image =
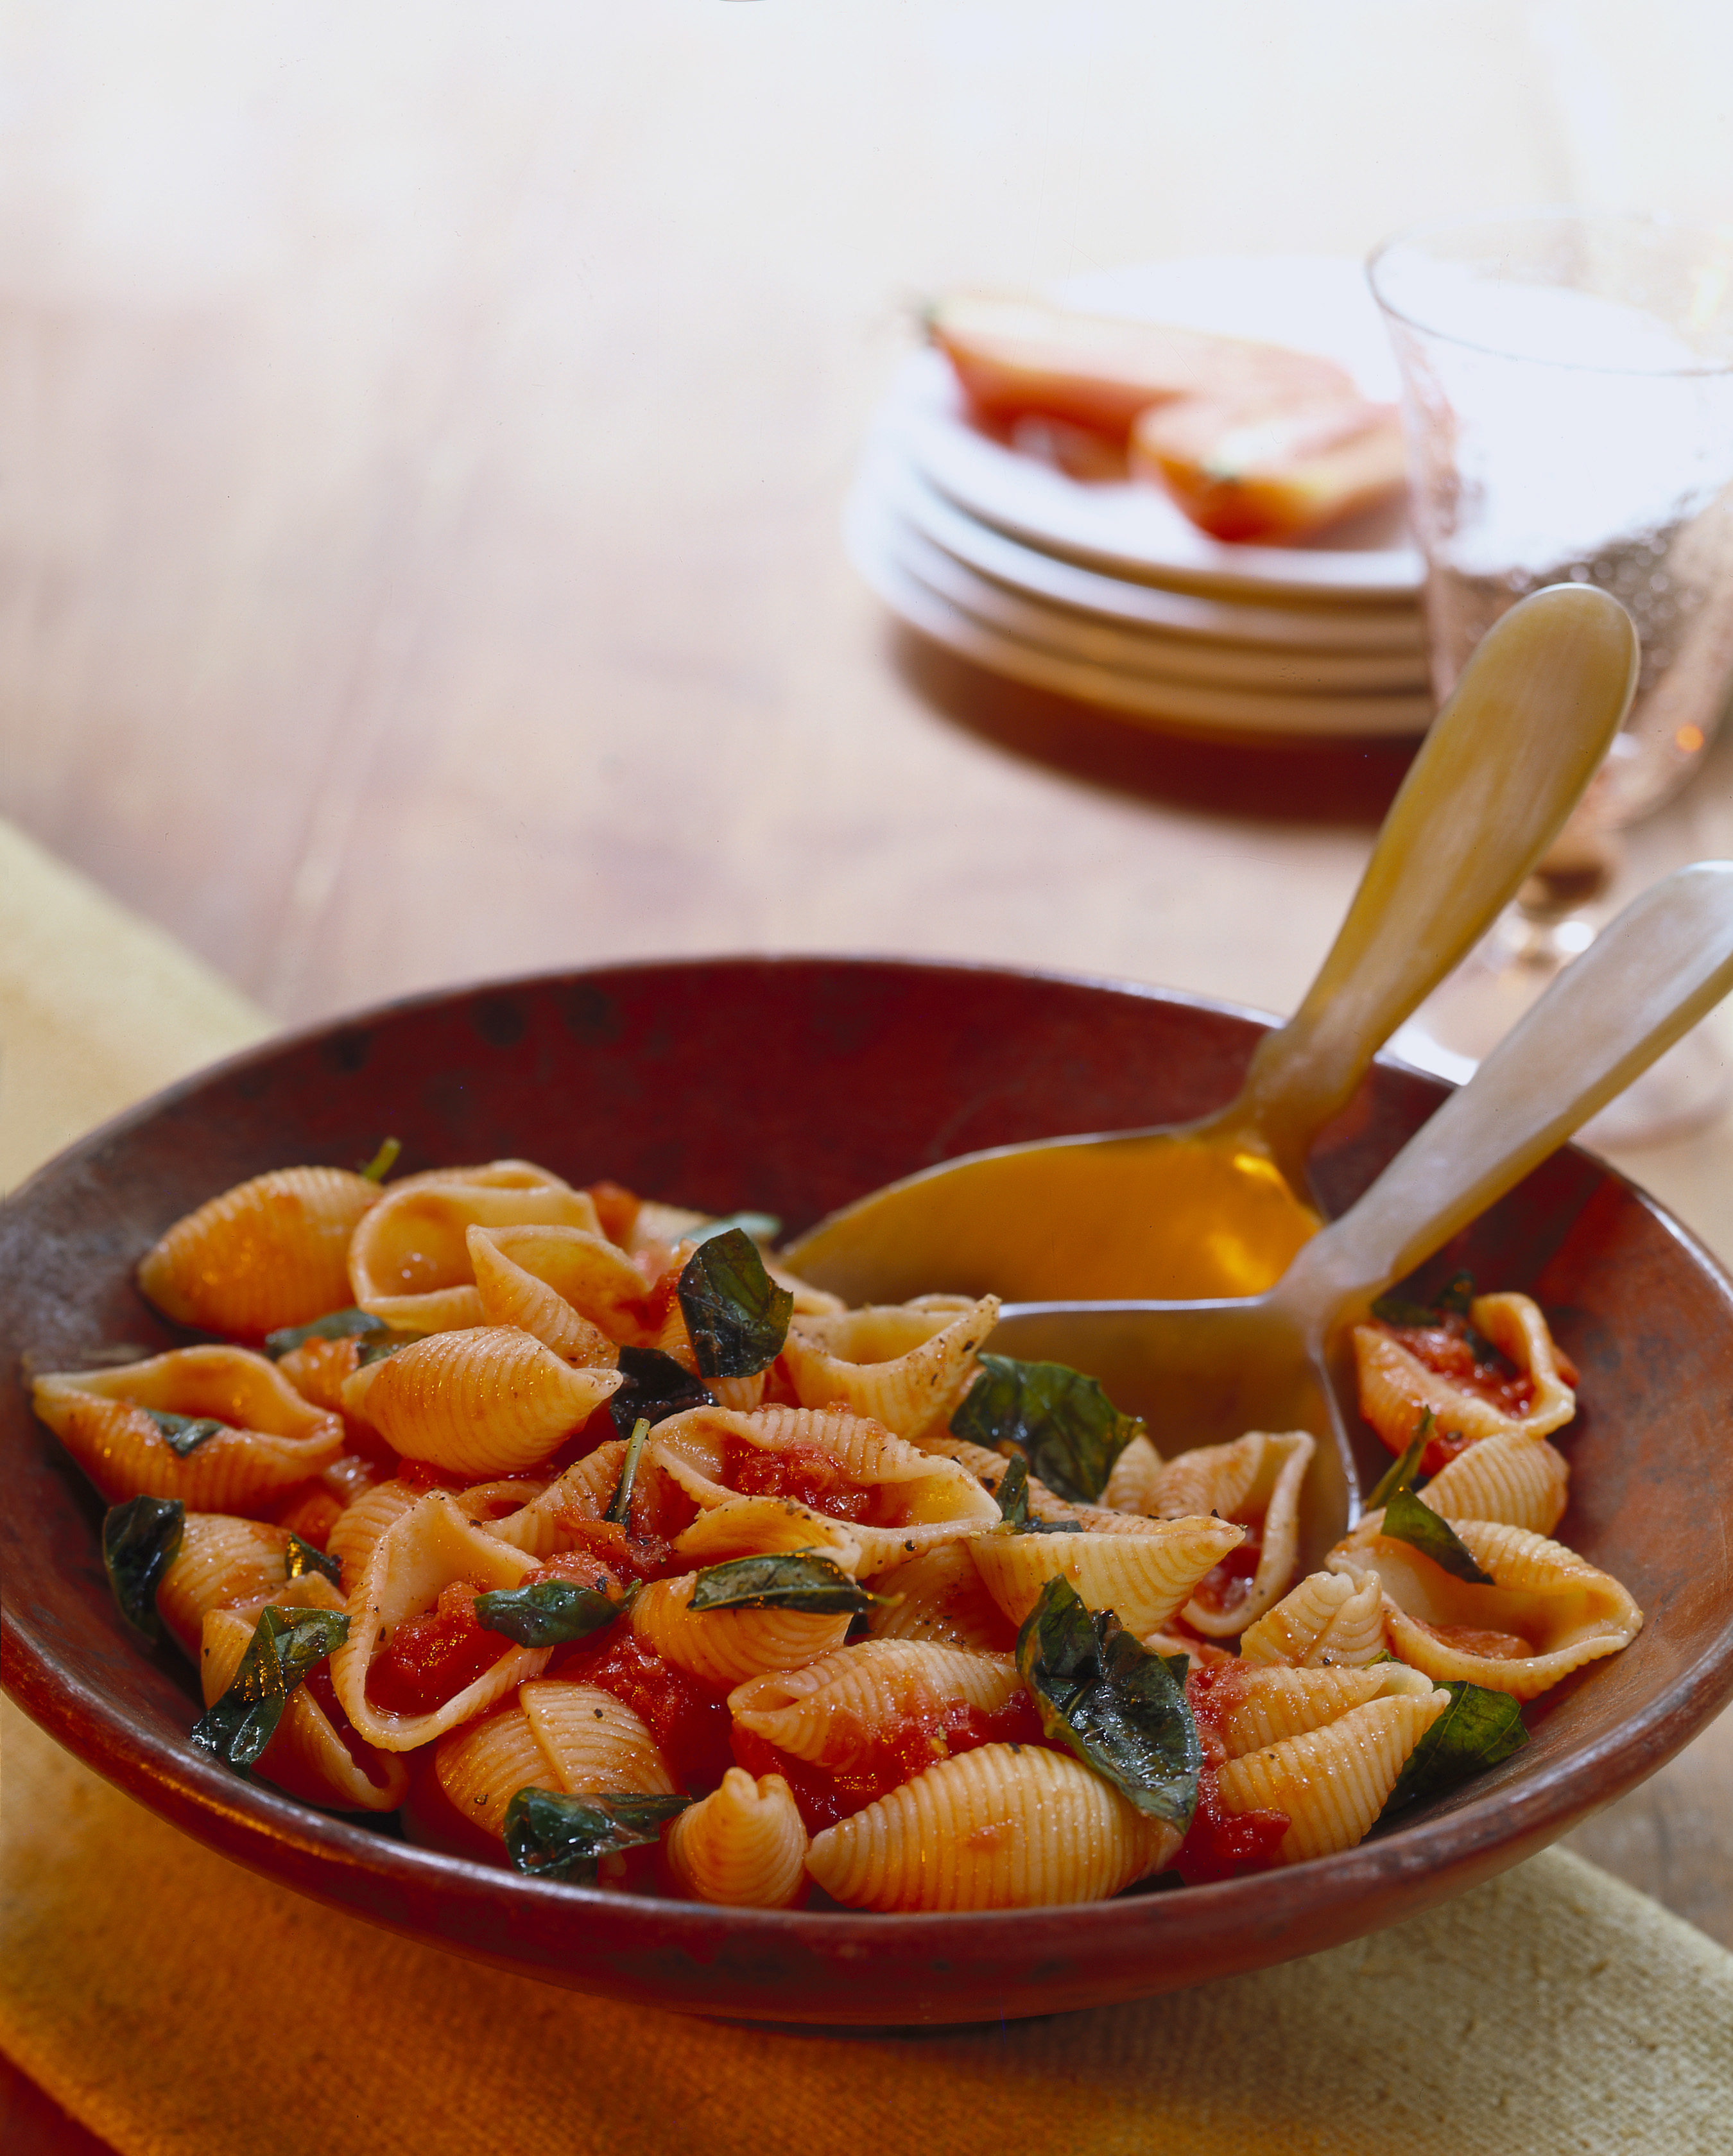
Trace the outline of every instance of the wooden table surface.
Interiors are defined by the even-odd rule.
[[[1651,0],[1637,42],[1618,0],[1222,1],[1205,10],[1166,0],[633,0],[222,8],[213,0],[156,0],[92,26],[44,0],[19,0],[0,23],[9,105],[0,181],[0,807],[291,1022],[467,977],[638,956],[735,950],[865,950],[973,957],[1154,980],[1280,1010],[1295,1004],[1341,916],[1406,752],[1208,745],[1139,730],[991,680],[889,626],[843,557],[838,523],[854,459],[923,295],[961,280],[1013,285],[1180,252],[1358,254],[1416,218],[1529,200],[1631,203],[1733,218],[1717,104],[1733,74],[1733,17],[1680,0]],[[1576,1845],[1733,1943],[1733,1727],[1725,1723],[1649,1785],[1578,1832]],[[1628,1163],[1733,1257],[1733,1133]],[[1692,793],[1639,835],[1644,866],[1733,850],[1733,741],[1725,741]],[[14,2087],[8,2148],[74,2148]]]

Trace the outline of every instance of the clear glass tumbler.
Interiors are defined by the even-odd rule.
[[[1618,831],[1660,806],[1697,767],[1733,691],[1733,232],[1656,218],[1556,210],[1502,213],[1415,229],[1387,244],[1368,265],[1402,371],[1414,524],[1428,565],[1426,598],[1434,689],[1441,703],[1485,629],[1522,596],[1548,583],[1592,582],[1623,601],[1642,639],[1642,671],[1627,725],[1565,833],[1479,953],[1421,1013],[1415,1040],[1430,1036],[1438,1066],[1464,1075],[1558,968],[1592,940],[1619,863]],[[1720,1104],[1726,1077],[1719,1056],[1697,1038],[1683,1044],[1612,1112],[1603,1142],[1672,1134]]]

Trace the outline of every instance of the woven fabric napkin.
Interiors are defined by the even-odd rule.
[[[1645,2150],[1685,2156],[1733,2148],[1733,1956],[1636,1892],[1563,1852],[1550,1852],[1430,1915],[1311,1959],[1145,2003],[1037,2022],[920,2035],[836,2036],[695,2021],[569,1994],[410,1944],[259,1880],[178,1834],[75,1763],[8,1703],[0,1719],[0,2048],[122,2156],[221,2156],[259,2145],[290,2156],[362,2147],[376,2156],[445,2149],[810,2156],[816,2144],[1002,2156],[1005,2151],[1374,2156]],[[0,1170],[13,1180],[79,1126],[266,1029],[261,1016],[169,944],[0,825]]]

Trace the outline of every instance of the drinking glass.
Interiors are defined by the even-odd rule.
[[[1641,675],[1625,727],[1561,838],[1482,947],[1403,1030],[1407,1054],[1461,1078],[1612,913],[1621,829],[1662,805],[1699,764],[1733,689],[1733,233],[1652,217],[1548,210],[1496,214],[1410,230],[1376,253],[1367,270],[1401,367],[1414,525],[1428,567],[1425,597],[1434,690],[1441,704],[1480,636],[1517,599],[1547,583],[1592,582],[1622,601],[1642,641]],[[1724,1060],[1700,1029],[1590,1127],[1602,1144],[1669,1136],[1712,1113],[1726,1096]]]

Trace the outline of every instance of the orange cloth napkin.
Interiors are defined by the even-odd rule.
[[[1046,2020],[952,2032],[840,2036],[685,2020],[564,1992],[414,1946],[259,1880],[183,1837],[75,1763],[8,1702],[0,1716],[0,2046],[74,2116],[128,2156],[306,2156],[608,2151],[610,2156],[808,2156],[828,2147],[966,2156],[1020,2150],[1136,2156],[1505,2156],[1642,2150],[1688,2156],[1733,2149],[1733,1956],[1640,1895],[1563,1852],[1550,1852],[1428,1916],[1311,1959],[1145,2003]],[[179,952],[0,824],[0,1174],[14,1179],[79,1127],[267,1029],[263,1017]]]

